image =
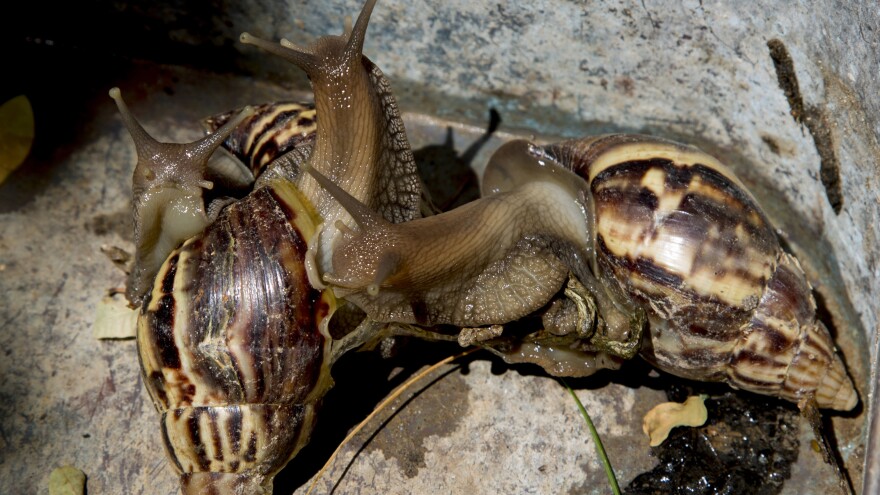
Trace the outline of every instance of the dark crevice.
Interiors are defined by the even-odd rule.
[[[791,114],[796,122],[806,127],[813,138],[815,146],[820,157],[820,179],[825,189],[826,195],[835,213],[839,215],[843,205],[843,200],[838,159],[834,150],[834,143],[826,113],[822,107],[805,104],[801,95],[793,62],[789,53],[783,42],[778,39],[771,39],[767,44],[776,71],[778,83],[786,96],[791,109]]]
[[[783,42],[778,39],[771,39],[767,44],[776,71],[778,82],[786,97],[791,108],[791,116],[800,124],[804,124],[805,111],[802,97],[800,93],[797,77],[794,69],[793,62]]]
[[[805,123],[813,138],[821,160],[820,173],[820,179],[825,188],[828,199],[835,213],[839,214],[842,209],[843,201],[838,158],[834,150],[834,143],[826,113],[812,107],[808,107],[808,116]]]

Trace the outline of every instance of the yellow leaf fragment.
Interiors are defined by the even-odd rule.
[[[33,109],[26,95],[19,95],[3,103],[0,107],[0,184],[18,167],[22,164],[29,153],[34,139],[35,130]]]
[[[97,339],[126,339],[136,337],[138,310],[129,308],[126,299],[120,295],[114,296],[106,296],[97,304],[96,315],[93,330],[93,337]]]
[[[73,466],[69,465],[54,469],[51,473],[49,479],[49,495],[83,495],[85,492],[86,476],[84,472]]]
[[[655,447],[661,445],[668,436],[672,429],[678,426],[702,426],[707,420],[707,410],[704,404],[707,395],[691,396],[683,403],[668,402],[657,405],[646,414],[643,420],[643,430],[650,440],[650,446]]]

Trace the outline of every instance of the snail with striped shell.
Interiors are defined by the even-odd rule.
[[[131,304],[140,306],[137,337],[143,378],[161,418],[162,439],[180,477],[182,493],[271,494],[272,478],[309,439],[322,398],[333,382],[328,372],[334,360],[348,348],[331,339],[327,325],[338,304],[332,293],[312,281],[337,233],[335,224],[350,217],[308,176],[298,170],[307,163],[341,183],[390,221],[406,221],[419,215],[420,185],[398,111],[381,71],[361,53],[373,1],[368,1],[354,26],[342,36],[324,36],[306,48],[275,45],[243,34],[241,40],[279,54],[305,70],[313,83],[318,120],[313,146],[294,147],[259,176],[253,193],[209,216],[202,202],[201,190],[212,186],[203,177],[207,158],[238,127],[254,124],[253,108],[245,109],[214,134],[188,145],[159,143],[149,136],[129,113],[117,89],[110,91],[137,146],[138,161],[133,180],[137,254],[128,291]],[[349,105],[356,105],[360,112],[349,112]]]
[[[446,213],[401,224],[388,224],[318,172],[312,172],[354,216],[358,232],[343,236],[333,256],[333,271],[323,275],[338,296],[357,303],[372,319],[428,325],[450,324],[468,328],[501,325],[538,311],[558,294],[571,274],[604,322],[599,343],[588,328],[596,321],[582,321],[570,328],[594,347],[575,350],[559,345],[557,331],[532,340],[520,357],[506,349],[499,352],[510,360],[538,361],[554,375],[586,375],[601,367],[596,352],[618,354],[608,341],[639,341],[639,318],[627,320],[626,315],[644,313],[648,324],[641,355],[657,367],[678,376],[705,381],[724,381],[735,387],[800,403],[814,399],[819,407],[850,411],[859,399],[826,327],[817,319],[812,290],[796,259],[782,249],[776,234],[753,197],[725,165],[696,148],[640,135],[611,135],[564,142],[541,147],[522,141],[509,142],[493,155],[482,179],[483,198]],[[530,356],[543,348],[566,361],[558,368]],[[491,348],[498,342],[499,331],[493,331],[486,343]]]

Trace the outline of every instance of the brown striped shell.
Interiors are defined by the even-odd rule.
[[[305,198],[292,186],[281,183],[262,188],[229,207],[203,232],[172,252],[160,270],[151,294],[138,321],[138,346],[145,382],[161,418],[162,434],[170,459],[180,475],[183,493],[203,493],[209,486],[221,493],[271,493],[272,478],[308,440],[323,396],[332,383],[329,374],[330,337],[326,326],[336,304],[331,293],[311,288],[305,269],[306,240],[314,236],[319,220]]]
[[[259,177],[270,163],[279,157],[291,152],[300,152],[306,159],[315,142],[317,126],[315,104],[308,102],[281,101],[253,106],[253,114],[238,124],[223,143],[223,147],[249,170],[254,177]],[[205,119],[203,123],[210,133],[217,132],[231,119],[242,110],[233,110]]]
[[[333,381],[329,377],[331,340],[326,326],[337,304],[331,293],[311,287],[306,268],[308,242],[315,237],[321,221],[308,199],[288,181],[277,179],[221,210],[214,220],[168,255],[143,294],[137,334],[143,380],[161,417],[160,425],[165,448],[180,479],[183,493],[270,494],[273,476],[308,442],[321,400]],[[176,194],[182,177],[195,181],[209,155],[240,121],[248,119],[251,109],[223,126],[223,131],[188,145],[159,143],[148,136],[128,112],[117,90],[112,93],[135,140],[141,160],[135,171],[135,183],[144,163],[163,173],[143,198],[135,196],[135,221],[140,232],[158,231],[157,238],[172,238],[188,231],[175,224],[185,206],[199,205],[197,210],[208,223],[200,197],[190,194],[183,203]],[[160,213],[154,217],[138,214],[138,204],[146,204]],[[194,154],[189,148],[204,148],[207,141],[212,148]],[[141,223],[155,217],[160,219],[145,225]]]
[[[827,329],[816,317],[816,308],[811,286],[795,258],[783,250],[775,232],[753,197],[727,167],[712,157],[692,147],[644,136],[614,135],[552,144],[544,149],[547,157],[581,175],[589,184],[595,252],[599,275],[605,285],[620,297],[647,311],[650,330],[641,354],[659,368],[679,376],[701,380],[726,381],[734,387],[800,402],[814,395],[819,407],[850,411],[859,400]]]

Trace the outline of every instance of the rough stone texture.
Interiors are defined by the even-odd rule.
[[[866,405],[856,416],[834,418],[840,449],[859,488],[866,445],[869,388],[876,385],[880,280],[878,169],[880,126],[880,48],[880,8],[876,4],[810,1],[762,6],[715,2],[628,1],[580,2],[549,0],[509,4],[470,1],[416,2],[379,1],[364,51],[385,70],[406,109],[470,124],[450,123],[458,154],[480,135],[490,106],[499,110],[505,129],[551,137],[615,130],[646,132],[692,142],[726,158],[755,193],[803,263],[820,295]],[[35,105],[38,137],[30,161],[0,186],[0,342],[0,493],[43,493],[52,468],[71,463],[87,472],[89,493],[175,493],[175,479],[162,454],[154,413],[140,382],[133,341],[96,341],[90,336],[95,306],[107,289],[123,284],[123,275],[98,251],[102,243],[130,247],[126,225],[129,176],[134,163],[133,149],[105,91],[117,84],[147,129],[166,139],[192,139],[199,133],[194,123],[204,115],[287,95],[281,87],[248,79],[251,73],[288,86],[305,82],[281,62],[235,42],[240,31],[301,42],[340,28],[344,16],[357,14],[355,2],[331,0],[319,2],[215,2],[197,12],[192,2],[94,2],[85,7],[85,22],[72,25],[70,6],[54,6],[51,19],[37,11],[43,4],[27,4],[33,15],[2,32],[19,75],[0,82],[0,100],[25,92]],[[464,375],[455,370],[404,406],[355,458],[335,493],[499,492],[504,493],[607,493],[604,476],[573,404],[557,383],[541,374],[521,374],[480,357]],[[664,396],[644,385],[646,370],[636,367],[636,376],[579,382],[579,395],[595,418],[623,485],[653,464],[640,433],[641,415]],[[770,39],[780,39],[790,52],[805,104],[823,111],[840,165],[842,212],[834,214],[819,177],[820,156],[807,129],[793,120],[766,45]],[[354,406],[340,393],[327,404],[352,410],[341,417],[328,412],[309,455],[279,477],[279,493],[289,493],[312,477],[347,430],[399,381],[387,376],[397,368],[368,361],[379,386]],[[786,493],[825,493],[835,486],[805,438]],[[444,143],[447,123],[410,115],[406,121],[416,148]],[[107,53],[237,73],[233,76],[165,66],[130,64]],[[321,484],[328,489],[367,438],[351,443]],[[340,389],[351,392],[358,369],[340,369]],[[488,145],[469,163],[479,171],[492,147]],[[432,361],[425,357],[403,369],[407,374]],[[438,408],[449,396],[459,403]]]

